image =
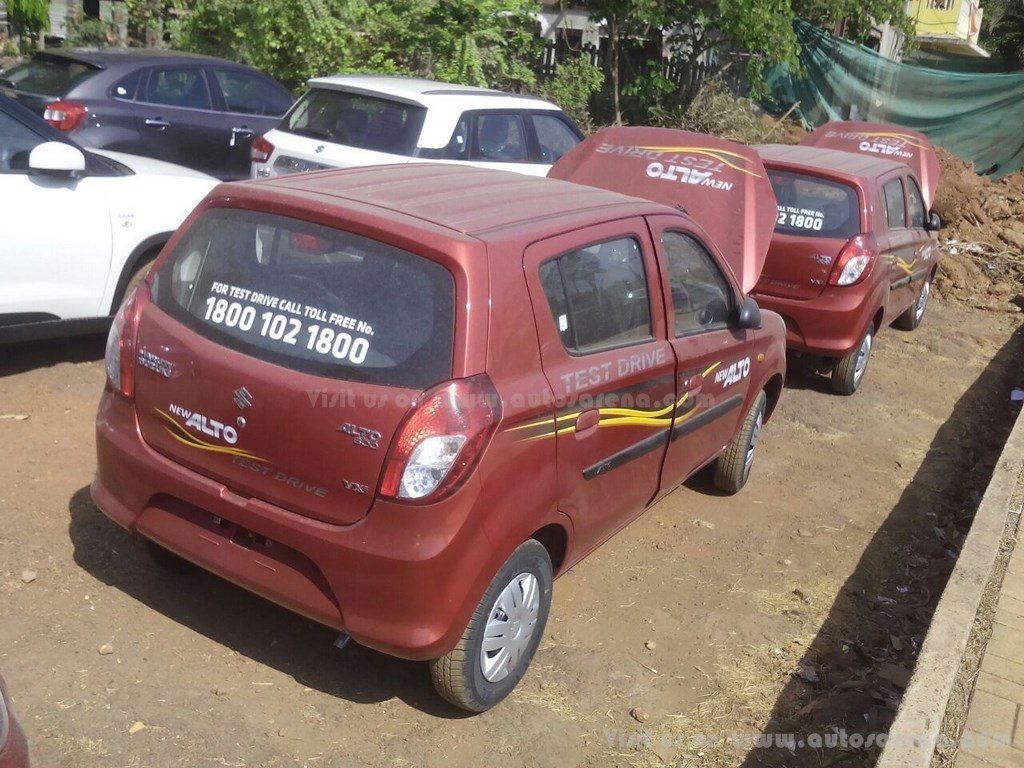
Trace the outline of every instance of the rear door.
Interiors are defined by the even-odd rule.
[[[542,162],[530,114],[515,110],[503,111],[481,110],[465,112],[458,122],[446,155],[446,159],[466,161],[475,166],[497,170],[513,171],[526,174],[542,176],[548,172],[549,163]]]
[[[211,209],[192,227],[154,277],[154,303],[144,313],[138,334],[137,416],[142,436],[153,449],[241,494],[260,498],[302,515],[337,524],[353,523],[368,512],[392,436],[418,393],[452,374],[455,292],[452,274],[440,264],[391,246],[342,231],[274,215],[237,210]]]
[[[862,230],[862,207],[858,191],[854,186],[835,180],[808,174],[768,168],[768,175],[777,200],[777,210],[775,230],[760,279],[755,290],[759,293],[785,298],[803,300],[814,298],[821,294],[843,245]]]
[[[674,376],[675,360],[665,336],[664,313],[652,243],[643,218],[608,223],[546,240],[529,247],[525,255],[525,268],[536,320],[544,372],[556,400],[556,422],[528,439],[556,440],[559,506],[573,518],[576,539],[584,551],[593,548],[640,512],[656,495],[675,402]]]
[[[738,288],[731,283],[706,245],[702,234],[696,233],[677,217],[657,216],[648,218],[658,253],[668,319],[668,333],[676,361],[677,400],[662,478],[662,488],[672,488],[721,452],[736,432],[749,386],[749,375],[755,362],[750,359],[746,331],[730,326],[738,304]]]
[[[913,263],[911,279],[911,292],[914,300],[921,289],[921,284],[928,277],[937,258],[937,246],[932,233],[925,229],[925,225],[927,213],[920,185],[911,173],[903,178],[907,197],[909,227],[915,239],[915,258]]]
[[[896,316],[912,303],[915,288],[912,284],[916,269],[919,254],[918,250],[920,245],[918,236],[910,225],[905,191],[902,176],[895,176],[883,182],[881,192],[884,215],[887,228],[887,245],[881,254],[888,264],[890,286],[888,314],[890,318]]]

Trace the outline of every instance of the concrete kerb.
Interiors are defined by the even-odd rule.
[[[990,579],[1009,515],[1018,511],[1009,508],[1024,460],[1024,410],[1019,415],[1002,451],[955,566],[935,611],[912,677],[888,735],[888,740],[875,768],[928,768],[931,764],[955,681],[961,666],[983,594]]]

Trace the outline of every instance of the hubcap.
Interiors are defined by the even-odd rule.
[[[480,653],[481,670],[486,680],[493,683],[498,682],[514,671],[528,648],[537,622],[540,603],[539,584],[537,579],[532,573],[521,573],[513,578],[500,594],[489,612]]]
[[[859,383],[864,374],[868,361],[872,345],[872,336],[869,332],[865,336],[859,349],[858,349],[854,372],[854,383]]]
[[[915,311],[916,320],[920,320],[924,313],[930,296],[930,281],[926,281],[922,288],[916,304],[916,313]]]
[[[759,409],[757,416],[751,435],[751,437],[745,457],[744,472],[745,477],[749,474],[754,458],[756,448],[763,421],[763,410]]]

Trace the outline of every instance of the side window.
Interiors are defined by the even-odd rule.
[[[652,338],[647,284],[640,244],[633,237],[625,237],[576,249],[540,265],[539,275],[563,344],[570,353],[579,354],[646,341]]]
[[[33,148],[43,142],[42,138],[16,120],[0,112],[0,174],[19,173],[27,173],[29,156]]]
[[[675,315],[675,336],[680,337],[697,332],[714,330],[726,327],[732,312],[733,298],[731,289],[708,251],[692,236],[679,232],[669,231],[662,234],[662,244],[666,262]]]
[[[144,70],[138,70],[121,79],[112,89],[111,94],[114,98],[126,100],[135,100],[141,76]]]
[[[883,194],[888,225],[890,229],[906,228],[907,224],[906,219],[904,194],[901,180],[897,178],[886,183],[883,188]]]
[[[908,176],[906,179],[907,183],[908,203],[910,215],[910,227],[924,230],[926,213],[922,195],[916,181],[913,177]]]
[[[527,160],[528,150],[522,118],[517,114],[483,114],[476,117],[475,144],[472,159],[482,161],[517,162]]]
[[[197,68],[159,68],[151,71],[143,100],[145,102],[183,108],[212,109],[209,89],[202,71]]]
[[[228,111],[248,114],[278,116],[287,111],[291,104],[263,79],[250,73],[241,70],[216,68],[214,72],[217,83],[224,98]]]
[[[553,163],[579,143],[579,139],[576,135],[563,120],[556,116],[535,114],[532,118],[540,148],[542,163]]]

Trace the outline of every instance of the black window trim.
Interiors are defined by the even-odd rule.
[[[536,273],[540,282],[540,269],[545,265],[577,251],[623,239],[632,239],[639,245],[641,257],[641,266],[643,270],[648,310],[648,336],[643,339],[615,344],[607,344],[582,351],[571,349],[565,343],[558,328],[557,321],[542,285],[541,289],[545,296],[545,300],[555,332],[565,351],[570,357],[581,358],[618,349],[643,345],[661,340],[654,334],[654,313],[651,304],[651,285],[648,273],[642,237],[635,232],[628,233],[602,238],[576,246],[545,259],[537,264]],[[559,265],[558,272],[568,312],[572,311],[561,268]]]
[[[663,258],[665,272],[669,285],[669,298],[671,302],[672,334],[674,339],[681,339],[709,333],[720,332],[724,330],[736,329],[735,320],[737,309],[741,303],[738,297],[739,293],[729,276],[721,267],[711,248],[695,233],[688,231],[682,227],[669,225],[661,229],[655,244],[664,254],[664,246],[660,241],[666,233],[672,232],[689,237],[702,247],[710,258],[713,266],[721,277],[729,292],[729,315],[724,324],[702,329],[696,329],[680,334],[676,327],[676,317],[674,300],[671,295],[671,275],[667,258]]]

